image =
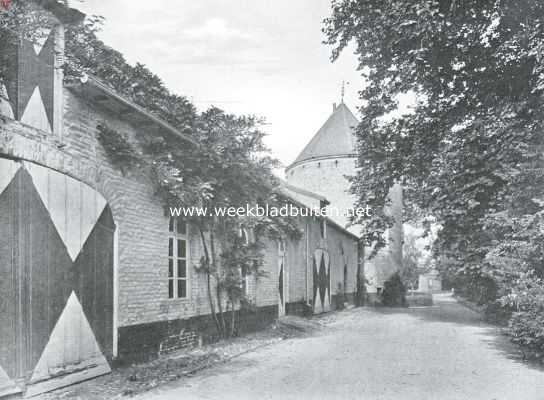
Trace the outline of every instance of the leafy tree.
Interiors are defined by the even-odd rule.
[[[408,214],[413,218],[421,214],[433,216],[441,228],[435,245],[444,273],[464,277],[476,284],[493,276],[501,268],[489,254],[513,257],[514,244],[524,243],[529,249],[523,256],[523,269],[543,269],[537,255],[542,253],[542,244],[530,239],[529,231],[535,232],[540,220],[544,187],[543,160],[543,140],[544,40],[544,3],[533,0],[429,0],[416,2],[407,0],[333,0],[332,16],[325,21],[326,42],[334,46],[333,59],[351,42],[355,42],[361,70],[368,84],[360,94],[365,104],[361,107],[362,121],[357,130],[360,170],[352,185],[362,204],[369,204],[377,211],[385,201],[387,190],[396,180],[403,183]],[[384,118],[397,108],[398,95],[414,92],[418,99],[412,114],[394,118]],[[367,239],[377,244],[388,222],[378,213],[367,224]]]
[[[332,0],[332,16],[326,20],[324,30],[329,44],[334,46],[333,60],[353,41],[367,85],[362,91],[362,121],[357,130],[360,170],[352,185],[362,204],[370,204],[376,211],[385,201],[387,188],[398,180],[405,188],[406,213],[411,219],[431,215],[440,227],[433,249],[443,277],[454,284],[461,293],[478,303],[494,305],[499,297],[505,307],[520,307],[510,320],[510,333],[514,340],[541,356],[543,350],[541,322],[544,314],[543,286],[544,256],[542,220],[544,201],[543,124],[544,58],[544,2],[535,0]],[[379,244],[388,221],[377,213],[367,225],[367,240]],[[418,100],[410,114],[399,116],[392,112],[397,108],[399,95],[412,93]],[[526,289],[530,295],[522,296]]]
[[[262,121],[252,116],[234,116],[214,107],[198,116],[193,136],[198,145],[189,145],[172,136],[146,137],[135,147],[119,132],[101,125],[98,136],[113,164],[123,169],[138,167],[140,171],[148,172],[157,189],[157,194],[163,201],[166,212],[175,217],[175,209],[201,208],[205,213],[180,214],[198,232],[204,254],[196,271],[205,277],[208,299],[212,317],[220,335],[226,337],[236,335],[238,326],[236,318],[238,310],[251,304],[251,300],[243,289],[247,276],[257,280],[265,276],[263,251],[267,240],[278,240],[286,238],[297,240],[301,234],[296,220],[280,216],[276,217],[231,214],[217,215],[215,210],[232,208],[236,209],[268,205],[277,208],[290,201],[282,195],[279,183],[271,171],[278,166],[277,160],[271,158],[263,140],[265,135],[260,129]]]
[[[226,207],[244,208],[248,205],[259,205],[280,206],[287,200],[279,194],[278,183],[272,172],[278,164],[269,154],[263,142],[264,134],[259,128],[262,121],[252,117],[241,117],[228,114],[213,107],[201,115],[196,125],[195,136],[201,148],[192,151],[165,141],[150,144],[154,153],[154,169],[161,193],[168,207],[185,207],[198,206],[211,211]],[[208,216],[188,216],[188,221],[198,229],[204,250],[204,256],[198,269],[206,278],[208,297],[214,320],[219,332],[225,337],[235,334],[236,327],[234,310],[249,301],[242,290],[244,276],[251,275],[257,279],[263,276],[263,248],[265,239],[300,238],[300,232],[296,221],[284,217],[212,215]],[[242,240],[244,231],[254,233],[255,240]],[[225,320],[230,310],[231,322]]]
[[[406,288],[401,278],[399,273],[394,273],[388,280],[384,282],[384,286],[383,290],[380,295],[381,301],[384,306],[391,307],[407,306],[406,297]]]
[[[415,234],[405,234],[403,246],[403,259],[402,268],[400,272],[401,279],[405,286],[411,289],[416,289],[418,285],[418,280],[419,276],[423,271],[423,267],[421,264],[423,255],[416,242],[419,237]]]

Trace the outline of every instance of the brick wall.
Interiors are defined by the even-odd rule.
[[[48,135],[15,121],[0,125],[0,155],[34,162],[64,173],[93,187],[105,197],[112,211],[117,230],[118,251],[117,268],[117,320],[120,356],[128,356],[136,351],[152,354],[194,344],[202,338],[214,339],[215,329],[210,317],[205,278],[193,271],[203,254],[199,236],[189,226],[189,266],[190,286],[188,299],[168,299],[168,219],[165,215],[160,199],[155,196],[153,185],[144,173],[136,169],[123,172],[111,164],[96,137],[98,124],[103,123],[125,134],[136,145],[136,136],[148,133],[65,88],[64,93],[64,127],[62,136]],[[326,241],[320,238],[320,222],[312,217],[299,221],[309,238],[287,243],[287,302],[308,303],[307,293],[312,293],[311,270],[308,266],[307,251],[311,261],[315,247],[330,248],[333,281],[332,292],[337,291],[334,282],[343,276],[343,265],[336,250],[342,242],[349,253],[349,269],[356,268],[356,259],[351,249],[356,248],[355,239],[334,228],[329,228],[329,237]],[[256,307],[254,311],[245,311],[240,314],[242,331],[256,329],[265,325],[278,316],[278,250],[276,241],[267,240],[265,255],[266,276],[258,279],[250,278],[249,293]]]
[[[191,281],[191,292],[195,301],[167,300],[168,221],[160,201],[154,194],[153,186],[144,175],[137,171],[127,171],[125,175],[117,168],[110,164],[96,136],[96,126],[103,122],[135,139],[137,132],[135,127],[102,109],[88,103],[65,89],[64,131],[62,136],[48,135],[14,121],[10,121],[0,127],[0,154],[35,162],[67,174],[90,185],[103,195],[110,205],[117,228],[118,240],[118,320],[119,326],[185,317],[208,312],[207,301],[202,294],[201,285],[196,276]],[[199,240],[190,240],[189,245],[192,265],[196,264],[201,256]]]
[[[97,172],[94,185],[109,202],[118,230],[118,304],[119,326],[123,326],[185,318],[199,314],[209,313],[207,299],[203,290],[202,280],[191,267],[198,264],[202,253],[198,236],[189,228],[189,293],[191,297],[187,299],[168,299],[168,220],[160,200],[154,193],[154,187],[145,174],[135,169],[123,172],[110,164],[102,147],[96,138],[98,123],[105,123],[110,127],[126,134],[136,146],[136,135],[142,133],[126,122],[67,91],[65,115],[65,141],[67,145],[67,151],[78,154],[80,159],[86,159],[89,164],[95,164]]]
[[[64,128],[62,136],[48,135],[15,121],[10,121],[0,126],[0,155],[27,160],[59,171],[84,182],[94,188],[104,196],[110,205],[117,228],[118,246],[117,272],[118,276],[118,327],[141,326],[146,324],[181,320],[210,313],[204,277],[197,275],[192,267],[198,264],[203,253],[199,237],[189,226],[189,264],[190,286],[188,299],[168,299],[168,219],[165,215],[160,199],[155,196],[153,186],[144,173],[129,170],[124,173],[110,163],[101,145],[96,138],[98,124],[103,123],[125,134],[136,144],[136,134],[146,134],[108,111],[86,101],[68,90],[64,90]],[[263,278],[251,286],[258,306],[269,306],[277,303],[275,284],[277,276],[275,253],[271,252],[265,268],[270,267],[269,277]],[[172,336],[169,330],[162,340]],[[153,337],[153,331],[143,330]]]

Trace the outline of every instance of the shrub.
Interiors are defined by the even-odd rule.
[[[453,280],[456,293],[470,301],[480,306],[492,303],[498,298],[498,285],[492,277],[477,272],[475,273],[471,273],[459,274],[454,277]]]
[[[507,331],[513,342],[521,345],[524,349],[524,354],[529,358],[544,360],[544,312],[532,309],[534,310],[515,312],[511,317]]]
[[[384,306],[393,307],[406,306],[406,289],[402,281],[399,273],[394,273],[384,284],[384,288],[381,294],[381,301]]]
[[[505,326],[507,325],[512,315],[512,309],[510,306],[506,306],[502,305],[499,301],[495,301],[486,305],[484,311],[484,316],[486,321],[490,323]]]
[[[522,346],[525,356],[528,358],[538,359],[544,362],[544,282],[533,274],[522,274],[514,284],[510,294],[502,298],[502,304],[515,310],[512,314],[508,324],[507,333],[513,342]]]

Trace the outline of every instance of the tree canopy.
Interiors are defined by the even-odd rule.
[[[512,300],[521,287],[543,287],[538,277],[544,276],[544,249],[542,217],[544,202],[543,136],[544,46],[544,2],[535,0],[332,0],[332,15],[324,21],[325,42],[333,46],[332,58],[336,59],[353,42],[366,85],[360,93],[362,121],[357,130],[360,171],[353,181],[353,189],[362,204],[368,203],[375,209],[384,204],[388,189],[396,180],[404,185],[406,214],[412,220],[431,215],[441,228],[434,243],[434,249],[443,277],[450,279],[467,296],[481,303],[489,303],[503,295],[503,304],[522,306]],[[366,223],[367,239],[376,243],[389,223],[377,213]],[[410,114],[400,115],[394,113],[401,94],[413,94],[417,99]],[[532,312],[542,313],[542,297],[532,296]],[[514,320],[514,333],[524,330],[516,316]],[[541,335],[541,331],[534,329],[530,335]]]
[[[325,21],[326,42],[334,46],[333,59],[351,42],[355,42],[361,70],[368,84],[360,93],[365,105],[361,107],[362,122],[357,129],[360,171],[353,185],[362,203],[384,204],[388,188],[397,180],[404,184],[406,204],[411,218],[424,214],[433,214],[442,228],[438,237],[440,253],[457,272],[461,269],[481,269],[490,255],[507,255],[504,247],[509,240],[527,240],[536,233],[534,225],[542,210],[544,175],[542,171],[544,63],[544,4],[538,1],[432,0],[414,2],[407,0],[333,0],[332,16]],[[418,99],[411,114],[391,119],[383,118],[396,108],[398,94],[415,93]],[[369,237],[385,225],[370,222]],[[525,261],[541,270],[531,255],[525,254]]]

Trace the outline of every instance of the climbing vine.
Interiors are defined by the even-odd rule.
[[[279,184],[272,171],[279,166],[264,144],[261,120],[252,116],[235,116],[213,107],[200,115],[185,97],[170,92],[159,77],[141,64],[129,65],[121,53],[103,43],[97,36],[104,20],[97,16],[89,16],[80,24],[66,26],[65,39],[65,81],[76,81],[84,74],[92,75],[119,94],[172,125],[175,129],[193,138],[197,144],[191,144],[169,135],[132,139],[104,123],[97,125],[97,138],[111,163],[124,171],[136,167],[148,174],[155,186],[156,192],[168,211],[171,207],[243,207],[249,204],[279,204],[286,200],[277,194]],[[263,245],[265,238],[291,237],[296,239],[301,233],[295,221],[285,218],[223,216],[186,216],[187,221],[200,238],[204,255],[194,270],[205,277],[208,298],[212,316],[221,337],[236,335],[237,315],[249,296],[241,290],[244,275],[251,275],[256,279],[262,275],[264,262]],[[39,8],[27,6],[35,2],[18,0],[1,21],[0,27],[6,26],[17,34],[23,29],[30,32],[39,31],[41,14]],[[255,242],[242,241],[239,234],[245,230],[255,232]],[[0,70],[0,82],[11,72]],[[0,40],[0,61],[3,54]]]
[[[105,151],[111,163],[115,165],[125,172],[127,168],[133,167],[142,164],[142,159],[141,155],[129,141],[125,135],[116,130],[111,128],[105,124],[97,124],[97,137]]]

